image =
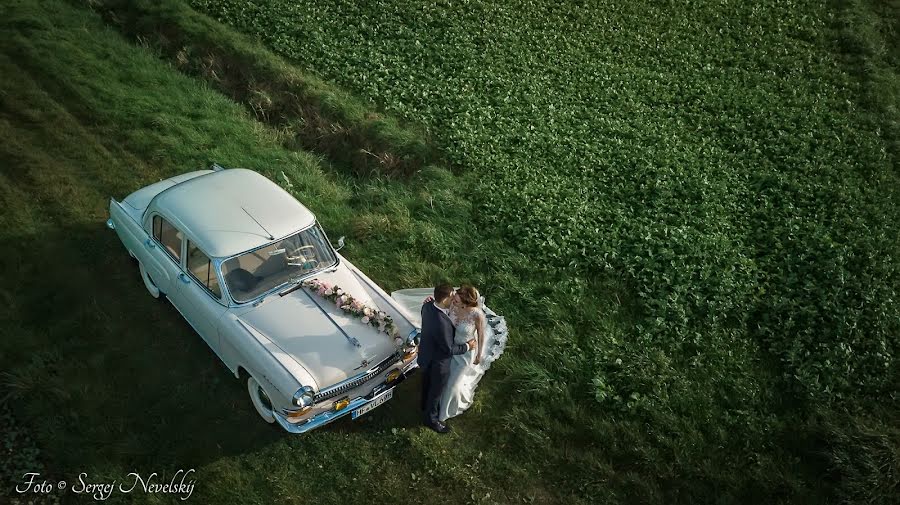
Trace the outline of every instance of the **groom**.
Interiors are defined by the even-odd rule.
[[[424,304],[422,308],[422,323],[418,356],[418,363],[422,373],[421,403],[424,416],[424,424],[438,433],[447,433],[452,429],[439,420],[439,408],[442,393],[447,383],[452,355],[462,354],[475,347],[475,339],[471,340],[465,344],[454,345],[455,329],[448,314],[452,291],[452,287],[445,282],[435,287],[434,300]]]

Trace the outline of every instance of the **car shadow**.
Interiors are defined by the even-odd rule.
[[[116,460],[138,467],[171,460],[186,467],[196,467],[226,456],[257,450],[283,437],[282,430],[262,422],[249,402],[244,384],[237,380],[169,302],[151,297],[140,280],[136,261],[130,258],[114,233],[99,223],[90,226],[64,227],[44,233],[0,238],[0,265],[4,274],[0,287],[5,336],[0,341],[0,362],[14,412],[34,431],[33,435],[55,458],[59,466],[76,470]]]
[[[225,457],[256,451],[291,436],[276,425],[262,423],[247,397],[245,384],[237,380],[169,302],[149,296],[140,278],[136,261],[129,257],[114,232],[99,224],[63,227],[44,233],[0,238],[0,266],[6,274],[0,284],[0,301],[4,305],[5,337],[0,343],[0,363],[7,372],[12,406],[39,444],[52,454],[58,470],[75,472],[117,461],[118,466],[140,468],[171,461],[184,468],[199,467]],[[420,376],[415,373],[397,387],[392,400],[354,421],[347,416],[300,438],[318,433],[353,434],[380,433],[398,427],[420,426],[419,396]]]

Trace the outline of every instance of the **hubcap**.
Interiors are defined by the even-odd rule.
[[[251,402],[258,413],[267,423],[271,423],[275,421],[274,407],[269,397],[258,381],[254,377],[249,377],[247,381],[249,395]]]
[[[264,390],[259,386],[257,386],[257,395],[259,399],[263,406],[270,410],[272,409],[272,405],[270,400]]]

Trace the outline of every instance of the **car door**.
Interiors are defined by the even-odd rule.
[[[191,241],[187,239],[185,247],[184,270],[177,275],[177,288],[173,296],[169,296],[172,302],[185,318],[216,353],[220,354],[220,346],[218,328],[218,321],[228,309],[222,300],[222,291],[217,270],[213,261]]]
[[[177,279],[178,274],[182,272],[181,263],[183,252],[183,233],[170,223],[163,217],[158,214],[153,214],[148,222],[151,226],[151,238],[144,243],[145,251],[143,265],[154,284],[165,294],[171,298],[178,288]]]

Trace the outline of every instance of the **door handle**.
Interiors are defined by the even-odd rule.
[[[183,283],[188,284],[190,283],[190,281],[184,273],[180,273],[178,276],[178,277]]]
[[[154,249],[156,246],[155,242],[151,239],[149,238],[145,240],[145,246],[149,249]]]

